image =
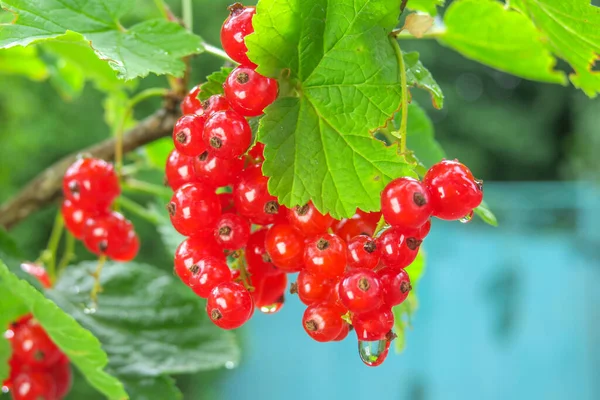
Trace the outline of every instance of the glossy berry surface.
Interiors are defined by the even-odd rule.
[[[343,240],[336,235],[329,234],[325,234],[313,238],[307,242],[304,252],[304,263],[307,271],[323,276],[331,278],[339,277],[343,274],[346,267],[347,257],[347,250],[346,245]]]
[[[247,157],[250,161],[252,163],[260,163],[265,160],[264,159],[264,144],[260,143],[261,142],[256,142],[256,143],[248,152]]]
[[[102,214],[102,212],[90,211],[86,211],[73,202],[67,199],[62,202],[61,211],[66,228],[75,238],[82,239],[83,235],[83,232],[87,219]],[[104,212],[108,214],[108,211]]]
[[[347,244],[347,267],[350,269],[360,268],[371,269],[375,269],[379,263],[380,259],[380,252],[375,239],[365,235],[358,235],[351,239]]]
[[[456,220],[465,217],[475,208],[481,204],[483,197],[482,182],[475,179],[468,168],[456,160],[444,160],[439,163],[431,167],[425,176],[423,181],[429,191],[433,215],[441,219],[448,220]]]
[[[219,201],[221,205],[222,214],[223,213],[236,213],[234,200],[233,198],[233,194],[224,192],[225,193],[219,193],[218,196]]]
[[[65,397],[70,390],[72,385],[72,373],[69,360],[67,356],[63,354],[59,361],[53,365],[49,372],[56,386],[56,396],[59,400]]]
[[[240,158],[225,159],[219,158],[207,151],[194,158],[194,173],[197,181],[201,182],[208,186],[217,187],[226,186],[235,182],[244,165],[244,161]]]
[[[173,195],[170,202],[167,207],[173,227],[180,233],[184,235],[189,236],[202,231],[212,231],[221,213],[221,207],[219,199],[213,190],[197,183],[191,183],[180,187]]]
[[[312,236],[324,233],[326,233],[328,229],[332,224],[334,220],[329,214],[322,215],[311,202],[303,206],[297,206],[290,210],[288,217],[289,222],[307,236]]]
[[[272,275],[282,273],[273,263],[265,247],[265,240],[268,229],[263,228],[252,233],[251,234],[248,240],[245,251],[245,257],[247,265],[247,269],[253,279],[255,278],[260,279],[267,275]]]
[[[213,257],[222,260],[226,260],[222,251],[216,242],[213,235],[206,233],[192,236],[184,240],[178,247],[175,252],[174,263],[174,270],[177,276],[181,279],[183,283],[189,286],[190,279],[194,270],[198,269],[197,265],[203,259],[207,257]]]
[[[246,36],[254,31],[252,24],[252,19],[256,11],[254,7],[245,7],[238,2],[229,7],[230,14],[222,26],[220,35],[222,47],[228,55],[234,60],[243,65],[254,67],[257,66],[249,60],[246,54],[247,48],[244,40]]]
[[[198,85],[191,89],[189,93],[185,96],[180,105],[181,110],[183,115],[194,114],[202,111],[202,105],[198,97],[201,90],[199,85]]]
[[[215,287],[223,282],[227,282],[232,280],[231,272],[226,262],[222,259],[214,257],[206,257],[195,263],[193,268],[191,270],[192,273],[190,277],[188,285],[197,295],[203,298],[207,298]]]
[[[52,341],[40,324],[32,320],[20,325],[14,329],[14,335],[12,339],[12,346],[14,355],[21,363],[40,368],[50,367],[59,360],[62,354],[58,347]]]
[[[300,231],[290,225],[284,224],[275,224],[268,231],[265,238],[265,248],[273,263],[281,270],[288,272],[296,272],[301,270],[303,266],[304,238]]]
[[[220,95],[213,95],[203,102],[202,101],[202,106],[204,113],[209,118],[213,113],[230,109],[230,104],[224,96]]]
[[[176,190],[180,187],[187,183],[195,182],[194,167],[194,157],[187,156],[180,153],[175,149],[169,154],[165,169],[166,182],[170,186],[172,190]]]
[[[196,157],[206,151],[207,147],[203,140],[203,132],[206,120],[206,115],[190,114],[192,115],[185,115],[179,118],[174,127],[172,136],[175,147],[178,152],[189,157]]]
[[[391,181],[384,189],[381,194],[381,211],[386,221],[391,225],[406,228],[417,228],[424,224],[429,218],[432,212],[428,190],[422,183],[415,179],[408,177],[403,177]]]
[[[252,117],[261,115],[266,107],[276,100],[278,93],[278,85],[276,80],[264,76],[258,73],[253,69],[242,65],[234,69],[228,77],[223,86],[226,97],[233,110],[246,117]]]
[[[367,269],[356,269],[346,274],[343,278],[338,288],[339,293],[342,304],[350,311],[354,313],[363,313],[368,312],[379,307],[383,299],[383,290],[378,276],[374,271]]]
[[[136,234],[132,223],[121,214],[114,211],[107,214],[94,217],[87,219],[83,232],[83,242],[87,249],[94,254],[99,255],[103,254],[117,261],[129,261],[136,255],[139,248],[139,240]]]
[[[233,194],[236,210],[242,215],[248,218],[252,222],[257,224],[266,225],[273,223],[280,212],[280,208],[275,197],[269,194],[267,186],[268,178],[262,175],[261,165],[257,164],[249,167],[241,174],[237,183],[234,187]]]
[[[204,143],[210,152],[218,157],[229,159],[240,157],[247,150],[251,143],[252,137],[252,133],[249,125],[245,118],[232,110],[216,112],[209,117],[204,127],[203,136]]]
[[[383,291],[383,298],[384,302],[389,308],[400,304],[405,301],[408,296],[411,289],[412,289],[409,276],[407,272],[404,269],[395,267],[387,267],[377,272],[382,285]]]
[[[343,341],[348,335],[351,329],[350,328],[351,326],[347,323],[344,322],[343,325],[342,329],[338,335],[334,340],[335,341]]]
[[[422,241],[421,240],[403,233],[399,228],[390,228],[382,234],[376,241],[381,253],[381,262],[388,266],[393,266],[403,268],[409,265],[413,262],[417,255]]]
[[[66,199],[72,202],[83,209],[93,211],[100,211],[107,210],[115,199],[120,193],[119,181],[112,165],[104,160],[92,158],[84,158],[78,160],[69,167],[65,173],[63,180],[63,191]]]
[[[319,342],[326,342],[335,340],[340,335],[345,323],[341,318],[335,306],[327,303],[319,303],[308,306],[303,315],[302,322],[304,329],[311,338]]]
[[[27,372],[23,372],[17,376],[13,384],[12,396],[13,400],[58,400],[56,384],[55,383],[50,375],[41,371],[29,371]]]
[[[394,323],[394,316],[392,310],[385,305],[368,313],[353,314],[352,319],[352,324],[356,333],[358,340],[363,341],[375,341],[384,339],[388,333],[392,330]]]
[[[250,224],[247,219],[238,215],[230,213],[226,213],[221,216],[217,222],[214,232],[216,241],[223,249],[230,250],[237,250],[246,246],[250,235]]]
[[[306,305],[325,302],[328,298],[335,285],[334,281],[313,273],[302,270],[298,275],[295,289],[301,301]]]
[[[262,277],[262,279],[252,280],[255,290],[252,294],[256,308],[268,307],[274,305],[282,304],[284,301],[284,295],[287,288],[287,276],[284,272],[272,275]]]
[[[213,289],[208,297],[206,309],[208,315],[212,322],[223,329],[234,329],[244,324],[251,316],[253,312],[253,300],[250,294],[243,285],[233,282],[225,282],[220,284]]]
[[[344,219],[333,224],[333,232],[346,242],[350,241],[354,237],[363,234],[368,236],[372,236],[379,220],[382,214],[376,212],[372,213],[366,213],[358,209],[354,216],[348,219]]]

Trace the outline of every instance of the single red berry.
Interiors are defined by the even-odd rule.
[[[319,342],[326,342],[335,340],[340,334],[344,326],[345,322],[342,320],[336,307],[327,303],[318,303],[309,306],[305,311],[302,320],[303,327],[309,336],[313,339]]]
[[[296,272],[301,270],[303,266],[304,238],[300,231],[290,225],[284,224],[276,224],[271,227],[266,234],[265,243],[265,248],[273,263],[280,269],[286,272]]]
[[[176,190],[167,207],[173,227],[183,235],[189,236],[202,231],[212,231],[221,213],[221,208],[219,199],[213,190],[197,183],[191,183],[183,186]]]
[[[168,157],[165,169],[166,178],[167,184],[174,190],[175,190],[187,183],[195,182],[194,167],[194,157],[187,156],[180,153],[174,148]]]
[[[205,150],[200,156],[194,158],[194,171],[196,179],[200,182],[212,187],[219,187],[226,186],[235,182],[242,170],[245,162],[240,158],[225,159],[219,158]]]
[[[232,281],[232,274],[226,262],[222,259],[211,257],[206,257],[195,263],[193,267],[189,270],[192,272],[188,285],[199,297],[207,298],[215,287],[224,282]]]
[[[396,267],[386,267],[377,272],[383,289],[383,298],[384,302],[389,308],[400,304],[406,300],[412,287],[410,281],[409,275],[404,269]]]
[[[347,260],[347,266],[349,269],[360,268],[370,269],[372,270],[376,268],[380,260],[380,251],[376,243],[376,240],[366,235],[359,235],[349,240],[347,247],[348,253]]]
[[[335,284],[334,280],[326,278],[320,275],[311,273],[303,269],[298,275],[296,284],[295,284],[294,289],[302,302],[306,305],[325,302],[328,298]]]
[[[90,158],[79,159],[69,167],[65,173],[63,180],[63,191],[66,199],[71,201],[79,207],[86,210],[97,211],[103,211],[109,208],[113,201],[120,193],[119,181],[112,164],[100,159]]]
[[[399,229],[392,227],[384,232],[377,240],[377,244],[381,252],[381,261],[387,266],[393,266],[403,268],[411,264],[417,256],[422,240],[404,233]]]
[[[343,240],[336,235],[330,234],[323,234],[312,239],[307,242],[304,252],[304,263],[307,271],[327,277],[334,278],[342,276],[346,267],[347,259],[347,247]]]
[[[333,232],[342,238],[345,242],[349,242],[354,237],[363,234],[368,236],[372,236],[382,214],[377,212],[369,213],[363,212],[362,210],[358,210],[353,217],[336,222],[333,226]]]
[[[81,240],[83,236],[83,232],[87,219],[91,217],[96,217],[103,214],[108,214],[109,210],[93,211],[85,210],[72,201],[65,199],[62,204],[61,211],[67,230],[77,239]]]
[[[89,218],[87,220],[83,230],[83,242],[87,249],[94,254],[99,255],[105,255],[117,261],[128,261],[136,255],[139,248],[139,240],[136,234],[132,223],[121,214],[114,211],[107,214]]]
[[[264,159],[264,144],[260,143],[261,142],[256,142],[254,146],[248,151],[247,156],[249,158],[251,163],[260,163],[265,160]]]
[[[307,236],[312,236],[324,233],[326,233],[328,229],[334,221],[332,217],[328,214],[322,215],[316,208],[312,202],[310,202],[303,206],[297,206],[288,212],[288,219],[291,224],[301,231]]]
[[[206,121],[206,115],[191,114],[182,116],[176,123],[174,127],[172,137],[177,151],[182,154],[190,157],[194,157],[198,156],[208,149],[203,140],[203,133]]]
[[[353,314],[352,319],[352,324],[357,335],[359,341],[374,341],[383,340],[392,329],[394,325],[394,316],[392,310],[386,305],[384,305],[379,308],[366,313],[357,314]]]
[[[190,279],[194,270],[200,269],[197,265],[203,258],[212,257],[225,261],[225,257],[221,249],[217,244],[212,234],[205,234],[193,235],[186,239],[180,244],[176,250],[174,260],[174,270],[177,276],[181,279],[183,283],[189,286]]]
[[[433,215],[441,219],[448,220],[456,220],[469,215],[472,210],[481,204],[483,197],[483,185],[482,181],[476,180],[468,168],[456,160],[444,160],[439,163],[431,167],[424,178],[424,183],[428,190],[429,190]]]
[[[28,369],[29,367],[24,364],[21,360],[14,356],[9,359],[8,363],[9,371],[9,376],[4,380],[0,386],[0,391],[4,393],[12,389],[15,380],[23,371]],[[12,337],[14,334],[13,330],[10,329],[5,332],[4,337],[12,343]]]
[[[247,269],[252,279],[262,279],[264,276],[282,273],[273,263],[265,247],[265,240],[268,229],[260,229],[260,230],[253,232],[250,236],[247,243],[245,251],[245,257],[247,265]]]
[[[41,265],[35,263],[27,262],[23,262],[21,265],[21,269],[28,274],[36,278],[39,282],[44,288],[52,288],[52,283],[49,277],[46,269]]]
[[[220,37],[223,48],[228,55],[234,60],[241,64],[256,68],[256,65],[249,60],[246,54],[247,50],[244,40],[246,36],[254,31],[252,24],[252,18],[256,12],[255,7],[245,7],[239,3],[235,3],[229,7],[230,15],[225,21],[221,29]]]
[[[383,296],[382,286],[377,275],[374,271],[367,269],[356,269],[347,273],[342,280],[338,288],[341,301],[344,306],[350,311],[354,313],[364,313],[378,308],[382,302]]]
[[[343,304],[341,300],[340,295],[341,290],[340,287],[342,282],[341,278],[335,278],[337,279],[331,289],[327,298],[327,303],[334,304],[338,309],[341,316],[348,312],[348,310]]]
[[[67,395],[71,388],[72,384],[72,373],[69,360],[67,356],[63,354],[58,362],[49,369],[49,372],[56,386],[56,395],[57,399],[63,399]]]
[[[390,225],[405,228],[417,228],[424,224],[429,218],[432,212],[428,191],[422,183],[415,179],[408,177],[401,177],[390,182],[384,189],[381,194],[381,210],[385,219]]]
[[[189,93],[185,96],[180,105],[181,110],[183,115],[194,114],[198,112],[202,113],[202,105],[198,97],[201,89],[199,84],[191,89]]]
[[[348,335],[351,329],[351,325],[348,325],[350,324],[344,322],[342,329],[340,333],[334,340],[335,341],[343,341]]]
[[[281,211],[276,198],[269,194],[267,186],[268,178],[262,175],[261,164],[256,164],[245,169],[240,176],[238,181],[234,187],[233,193],[236,210],[255,224],[266,225],[274,223]]]
[[[58,400],[56,384],[53,380],[51,375],[42,371],[28,371],[20,374],[14,381],[12,395],[13,400]]]
[[[209,118],[213,113],[230,109],[230,104],[224,96],[220,95],[213,95],[203,102],[202,101],[202,106],[204,113]]]
[[[233,329],[239,327],[245,323],[252,315],[254,306],[252,297],[243,285],[233,282],[225,282],[220,284],[213,289],[208,297],[206,309],[208,315],[212,322],[223,329]]]
[[[284,295],[287,288],[287,277],[285,273],[281,272],[270,276],[265,276],[261,279],[256,281],[252,280],[255,290],[252,294],[254,301],[256,307],[260,309],[265,308],[271,309],[271,306],[275,306],[277,312],[280,309],[279,304],[283,305],[284,299]],[[274,311],[269,312],[273,313]]]
[[[202,136],[206,147],[210,152],[218,157],[223,158],[230,159],[239,157],[246,152],[252,141],[252,134],[250,126],[244,117],[231,110],[214,112],[208,119],[205,124]],[[202,154],[201,150],[197,155]]]
[[[278,85],[275,79],[268,78],[258,73],[254,69],[242,65],[237,67],[232,71],[223,85],[225,95],[232,108],[240,114],[247,117],[254,117],[263,114],[265,108],[276,100],[278,93]]]
[[[214,232],[216,241],[223,249],[232,250],[237,250],[246,246],[250,235],[250,224],[247,219],[235,214],[229,213],[227,214],[223,214],[217,222]]]
[[[431,221],[429,218],[423,225],[418,228],[415,237],[422,240],[429,234],[431,227]]]
[[[233,194],[224,192],[225,193],[219,193],[218,196],[219,201],[221,205],[221,207],[222,213],[236,213],[235,205],[234,203]]]
[[[51,366],[59,360],[62,354],[59,348],[54,344],[41,325],[33,320],[31,320],[26,323],[22,324],[15,328],[12,343],[14,357],[18,358],[22,363],[33,367],[42,368],[46,368]]]

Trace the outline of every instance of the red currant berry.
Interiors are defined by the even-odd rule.
[[[226,53],[234,60],[243,65],[254,67],[257,66],[249,60],[246,54],[247,50],[244,40],[246,36],[254,31],[252,24],[252,19],[256,11],[254,7],[245,7],[239,3],[235,3],[229,7],[230,15],[225,21],[221,29],[221,43]]]
[[[206,120],[206,115],[191,114],[193,115],[183,115],[175,124],[172,135],[176,150],[180,153],[187,156],[192,157],[198,156],[208,149],[203,140],[203,132]]]
[[[232,280],[231,272],[226,262],[222,259],[211,257],[206,257],[197,262],[190,270],[192,274],[189,280],[189,287],[199,296],[203,298],[207,298],[215,287],[223,282],[227,282]]]
[[[456,160],[444,160],[439,163],[431,167],[424,178],[424,183],[429,191],[432,207],[433,215],[441,219],[450,220],[454,220],[462,218],[466,216],[483,201],[483,183],[475,179],[470,171],[467,167]]]
[[[40,324],[32,320],[28,322],[20,325],[14,329],[14,334],[12,343],[13,353],[21,362],[30,366],[44,368],[51,366],[59,360],[62,354],[60,350],[52,341]]]
[[[15,357],[11,357],[8,363],[9,368],[10,372],[8,378],[5,379],[0,386],[0,391],[5,394],[8,391],[12,390],[15,380],[23,371],[25,366],[19,359]],[[7,338],[6,334],[11,332],[10,330],[5,333],[5,336],[8,340],[12,340],[8,336]]]
[[[379,307],[383,298],[383,293],[382,286],[377,275],[374,271],[366,269],[356,269],[346,274],[342,280],[338,288],[341,301],[344,306],[350,311],[354,313],[363,313],[368,312]]]
[[[252,141],[252,133],[249,125],[245,118],[232,110],[216,112],[209,117],[204,127],[203,136],[204,144],[209,151],[218,157],[223,158],[230,159],[239,157],[246,152]]]
[[[349,323],[345,323],[344,322],[343,327],[340,333],[334,340],[335,341],[343,341],[348,335],[351,329],[351,325],[347,324]]]
[[[333,232],[342,238],[345,242],[349,242],[354,237],[363,234],[368,236],[372,236],[380,218],[381,214],[377,212],[370,213],[366,213],[360,210],[357,210],[356,214],[351,218],[338,221],[333,227]]]
[[[266,234],[265,243],[265,248],[273,263],[280,269],[286,272],[296,272],[301,270],[303,266],[304,238],[300,231],[290,225],[284,224],[276,224],[271,227]]]
[[[194,158],[194,167],[195,175],[198,181],[205,183],[209,186],[216,187],[226,186],[233,183],[241,172],[245,162],[241,158],[225,159],[219,158],[205,150],[200,156]]]
[[[360,268],[370,269],[372,270],[376,268],[380,260],[380,251],[376,243],[376,240],[366,235],[359,235],[350,240],[347,246],[348,252],[347,261],[349,269]]]
[[[62,204],[61,211],[67,230],[77,239],[81,240],[82,238],[86,220],[90,217],[95,217],[103,212],[86,211],[70,200],[65,199]],[[108,211],[104,212],[108,214]]]
[[[249,150],[247,155],[250,160],[251,163],[260,163],[265,160],[264,159],[264,144],[260,143],[261,142],[256,142],[256,144]]]
[[[265,276],[260,280],[253,284],[256,290],[252,293],[256,307],[260,309],[271,309],[271,306],[275,306],[276,310],[268,313],[272,313],[277,311],[282,307],[276,307],[279,305],[284,303],[284,296],[287,286],[287,278],[286,274],[281,272],[277,274],[269,276]]]
[[[72,384],[72,373],[69,360],[67,356],[63,354],[59,361],[48,370],[53,380],[56,385],[56,395],[57,399],[63,399],[67,395],[71,388]]]
[[[205,234],[205,235],[200,234],[185,239],[176,249],[174,261],[174,268],[175,272],[182,282],[188,286],[192,275],[192,271],[200,269],[197,265],[203,259],[207,257],[213,257],[224,261],[225,259],[222,251],[212,235]]]
[[[334,286],[335,282],[322,276],[305,271],[307,270],[302,270],[298,275],[294,290],[298,295],[301,301],[306,305],[325,302],[328,298]]]
[[[260,230],[253,232],[250,236],[247,243],[245,251],[245,257],[247,265],[247,269],[251,276],[253,281],[255,279],[262,279],[264,276],[282,273],[273,263],[265,248],[265,240],[268,229],[260,229]]]
[[[384,339],[394,326],[394,316],[392,310],[385,305],[378,309],[365,313],[357,314],[353,314],[352,319],[352,324],[356,332],[359,341],[376,341]]]
[[[395,267],[386,267],[377,272],[382,285],[384,302],[389,308],[400,304],[405,301],[408,296],[411,289],[412,289],[408,273],[403,269]]]
[[[290,224],[294,226],[301,231],[307,236],[312,236],[324,233],[326,233],[328,229],[334,221],[332,217],[328,214],[324,215],[319,212],[311,201],[309,203],[303,206],[297,206],[288,213],[288,217]]]
[[[37,279],[44,288],[52,288],[52,283],[45,268],[39,264],[27,262],[23,262],[21,265],[21,269],[26,273],[32,276]]]
[[[189,93],[185,96],[180,105],[181,110],[183,115],[192,114],[196,113],[202,110],[202,105],[198,97],[201,90],[200,85],[198,85],[191,89]]]
[[[220,95],[212,95],[206,100],[201,104],[203,108],[205,116],[210,117],[213,113],[230,109],[230,104],[224,96]]]
[[[339,309],[340,315],[347,313],[348,311],[342,303],[340,296],[341,289],[340,288],[342,281],[341,279],[336,281],[328,295],[327,302],[334,305]]]
[[[327,303],[319,303],[308,306],[304,313],[302,321],[303,326],[308,335],[313,339],[319,342],[326,342],[335,340],[340,335],[345,323],[342,319],[336,307]]]
[[[422,240],[429,234],[431,227],[431,221],[429,218],[422,226],[418,228],[415,237]]]
[[[387,266],[393,266],[403,268],[411,264],[417,256],[422,240],[416,238],[405,234],[399,229],[392,227],[384,232],[377,240],[377,244],[381,252],[381,261]]]
[[[251,220],[251,222],[262,225],[267,225],[275,222],[281,210],[276,198],[269,194],[267,186],[268,178],[262,175],[261,169],[261,165],[257,164],[249,167],[244,170],[234,188],[233,193],[236,210],[242,215]]]
[[[221,208],[219,200],[216,194],[212,190],[197,183],[190,183],[179,188],[172,197],[170,202],[167,207],[173,227],[183,235],[190,236],[196,233],[213,229],[221,213]]]
[[[224,282],[215,287],[211,292],[208,298],[206,309],[208,315],[212,322],[223,329],[233,329],[239,327],[245,323],[252,315],[254,306],[252,297],[243,285],[233,282]]]
[[[32,371],[24,372],[17,376],[14,382],[12,394],[13,400],[58,400],[56,392],[56,385],[50,374],[42,372]]]
[[[237,250],[246,246],[250,235],[250,224],[247,219],[235,214],[227,213],[229,214],[223,214],[217,222],[214,232],[216,241],[223,249],[230,250]]]
[[[121,214],[113,211],[107,214],[89,218],[87,220],[83,230],[83,242],[87,249],[94,254],[99,255],[105,255],[117,261],[128,261],[136,255],[139,248],[139,240],[136,234],[132,223]]]
[[[243,116],[252,117],[261,115],[266,107],[276,100],[278,92],[278,85],[276,80],[264,76],[258,73],[251,68],[244,66],[239,66],[231,72],[223,86],[225,95],[233,109]]]
[[[336,235],[329,234],[325,234],[316,237],[307,242],[304,252],[304,263],[307,271],[327,277],[334,278],[342,276],[346,267],[347,259],[347,250],[346,245],[343,240]]]
[[[219,193],[218,196],[219,201],[221,205],[222,214],[223,213],[236,213],[235,205],[234,203],[233,194],[231,193],[227,193],[223,192],[225,193]]]
[[[393,180],[389,183],[381,193],[381,210],[385,219],[390,225],[405,228],[417,228],[424,224],[429,218],[432,212],[429,198],[429,194],[425,186],[417,180],[409,177],[404,177]]]
[[[187,183],[193,182],[195,181],[194,170],[194,157],[185,156],[174,149],[170,154],[168,158],[165,170],[167,184],[174,190],[175,190]]]
[[[86,210],[101,211],[108,209],[114,200],[120,193],[119,181],[112,165],[101,159],[89,158],[84,158],[77,161],[70,166],[65,173],[63,180],[63,191],[66,199],[71,201],[79,207]]]

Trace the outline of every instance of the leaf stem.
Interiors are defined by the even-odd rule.
[[[126,197],[122,196],[117,200],[123,208],[127,210],[149,222],[155,225],[159,223],[157,216],[136,202]]]
[[[146,182],[133,179],[129,179],[123,182],[121,186],[123,190],[132,193],[138,193],[169,198],[173,195],[172,191],[168,188]]]
[[[160,12],[163,17],[168,20],[169,18],[169,12],[167,6],[164,2],[163,0],[154,0],[154,2],[156,6]]]
[[[101,255],[98,259],[97,266],[95,272],[91,274],[94,279],[94,284],[91,292],[90,297],[94,306],[97,306],[97,300],[98,294],[102,292],[102,287],[100,281],[100,276],[104,265],[106,261],[106,255]]]
[[[62,257],[57,267],[57,277],[61,277],[60,276],[64,270],[68,265],[75,257],[74,249],[75,247],[75,238],[71,233],[67,232],[66,235],[65,243]]]
[[[401,121],[399,130],[391,133],[399,139],[399,150],[400,154],[404,154],[406,151],[406,142],[408,111],[408,91],[406,70],[402,53],[398,41],[392,36],[390,36],[390,40],[395,51],[396,56],[400,71],[401,91]]]
[[[221,49],[217,47],[211,45],[207,43],[204,43],[204,51],[208,53],[216,56],[221,58],[226,61],[229,62],[237,64],[234,60],[233,60]]]
[[[416,37],[401,28],[397,28],[391,32],[391,36],[392,36],[398,39],[436,39],[444,36],[446,33],[445,29],[442,29],[425,33],[420,37]]]
[[[182,0],[182,17],[184,25],[189,32],[193,32],[193,10],[192,1],[190,0]]]
[[[53,226],[46,249],[42,253],[39,260],[43,263],[47,271],[51,283],[54,284],[56,277],[56,255],[64,227],[64,221],[60,209],[56,215]]]

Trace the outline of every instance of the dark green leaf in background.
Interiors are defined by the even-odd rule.
[[[43,80],[48,76],[48,72],[46,66],[43,61],[39,58],[37,49],[32,47],[26,48],[16,48],[4,49],[0,50],[0,75],[21,75],[33,80]]]
[[[411,10],[424,12],[434,16],[437,14],[437,6],[443,6],[446,0],[409,0],[407,3],[407,8]]]
[[[206,82],[201,85],[201,90],[198,97],[201,101],[207,100],[210,96],[218,94],[223,94],[223,85],[233,68],[227,67],[223,67],[218,71],[216,71],[206,77]]]
[[[409,106],[408,110],[407,133],[407,147],[414,152],[416,157],[424,166],[428,168],[442,160],[446,155],[443,149],[435,138],[434,126],[424,109],[419,106],[414,100]],[[396,126],[399,127],[401,116],[399,112],[394,121]]]
[[[407,82],[408,86],[416,86],[426,90],[430,93],[434,107],[439,109],[443,107],[443,103],[444,97],[441,89],[431,74],[422,64],[419,59],[419,52],[410,52],[403,54],[407,76]]]

